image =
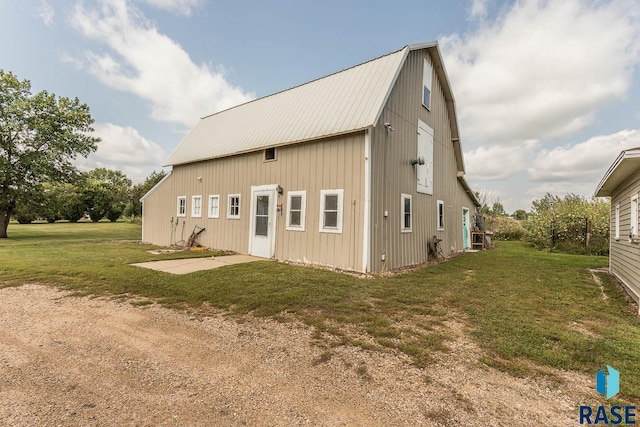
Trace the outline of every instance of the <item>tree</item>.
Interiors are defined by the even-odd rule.
[[[67,220],[71,222],[76,222],[84,216],[85,208],[85,204],[81,194],[74,184],[68,183],[60,183],[54,184],[46,183],[43,185],[42,204],[39,216],[49,222],[54,222],[61,219]]]
[[[507,214],[501,202],[498,200],[493,203],[490,213],[493,216],[507,216]]]
[[[82,103],[76,98],[58,97],[45,91],[32,95],[30,82],[26,80],[21,81],[13,74],[0,69],[0,238],[6,238],[9,221],[20,201],[21,195],[29,194],[44,182],[66,181],[73,177],[77,172],[72,162],[78,155],[87,156],[97,148],[98,138],[91,136],[93,120],[87,105]]]
[[[168,174],[166,172],[161,170],[160,172],[153,171],[145,180],[144,182],[133,186],[130,195],[130,199],[124,212],[124,217],[138,217],[142,215],[142,206],[140,199],[147,193],[160,181]]]
[[[129,194],[131,185],[131,181],[123,172],[104,168],[98,168],[83,174],[82,184],[84,199],[92,221],[96,222],[105,217],[114,222],[122,215],[129,199]]]
[[[489,200],[491,195],[490,191],[482,189],[484,190],[475,191],[476,198],[479,202],[480,206],[477,212],[482,215],[490,215],[490,209],[488,205]]]
[[[525,220],[527,219],[527,215],[526,211],[522,209],[518,209],[512,215],[514,219],[519,220]]]

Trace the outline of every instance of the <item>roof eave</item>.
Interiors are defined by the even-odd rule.
[[[355,133],[362,132],[373,127],[371,124],[367,126],[342,132],[311,138],[280,143],[273,144],[255,149],[249,149],[217,156],[212,156],[199,159],[193,159],[169,163],[162,165],[165,167],[182,165],[196,162],[200,162],[223,158],[261,151],[270,148],[275,148],[292,145],[314,141],[319,141],[325,139],[338,137]]]
[[[478,208],[482,206],[475,194],[471,189],[464,175],[460,175],[456,178],[459,180],[465,191],[469,196],[474,204]]]
[[[172,172],[173,171],[170,171],[155,185],[144,195],[138,201],[142,202],[149,196],[158,188],[171,176]]]
[[[640,163],[640,147],[623,151],[622,151],[607,171],[594,192],[594,197],[610,197],[613,191],[617,186],[619,184],[614,184],[614,180],[617,183],[622,181],[633,172],[626,172],[621,175],[616,173],[618,172],[625,161],[632,161]]]

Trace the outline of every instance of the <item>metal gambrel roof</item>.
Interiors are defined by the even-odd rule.
[[[451,122],[452,137],[459,171],[464,173],[464,166],[460,144],[454,100],[436,41],[407,46],[399,50],[361,64],[278,93],[254,100],[203,118],[187,135],[165,162],[165,166],[183,164],[254,151],[270,147],[281,146],[359,131],[375,126],[409,52],[420,49],[429,49],[433,58],[435,70],[442,85]]]

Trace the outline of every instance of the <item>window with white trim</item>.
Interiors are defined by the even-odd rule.
[[[407,194],[401,193],[401,232],[412,232],[412,196]]]
[[[208,218],[219,218],[219,208],[220,196],[218,195],[209,195],[208,202]]]
[[[289,191],[287,194],[287,222],[286,229],[292,231],[305,231],[306,201],[306,191]]]
[[[445,219],[445,215],[444,202],[438,199],[437,204],[437,229],[440,231],[444,230]]]
[[[426,59],[424,60],[423,75],[423,84],[422,103],[429,111],[431,108],[431,101],[432,79],[432,67]]]
[[[177,217],[186,217],[186,204],[187,206],[186,200],[186,196],[179,196],[177,199]]]
[[[634,194],[631,198],[630,227],[630,237],[636,237],[639,235],[638,228],[638,195]]]
[[[318,231],[328,233],[342,233],[343,213],[343,189],[337,189],[335,190],[321,190],[320,209],[320,227]]]
[[[614,222],[615,220],[614,227],[615,234],[614,235],[617,241],[620,237],[620,205],[616,204],[615,209],[615,211]]]
[[[228,194],[228,200],[227,219],[240,219],[240,212],[241,194]]]
[[[193,196],[192,197],[192,211],[191,216],[196,218],[200,218],[202,215],[202,196],[200,195],[195,195]]]

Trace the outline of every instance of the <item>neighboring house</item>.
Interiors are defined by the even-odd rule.
[[[638,199],[640,192],[640,147],[622,151],[607,172],[598,186],[595,193],[595,197],[611,197],[610,254],[610,272],[619,279],[635,301],[640,304],[640,231],[639,212],[640,208]]]
[[[173,167],[173,171],[143,198],[143,241],[160,245],[187,238],[196,225],[207,229],[197,240],[204,246],[263,257],[319,264],[360,271],[378,271],[422,263],[428,259],[428,244],[436,235],[446,255],[470,247],[470,233],[478,202],[464,178],[465,170],[453,95],[436,42],[409,46],[365,63],[269,96],[202,118],[165,162]],[[180,224],[173,238],[170,222],[177,217]]]

